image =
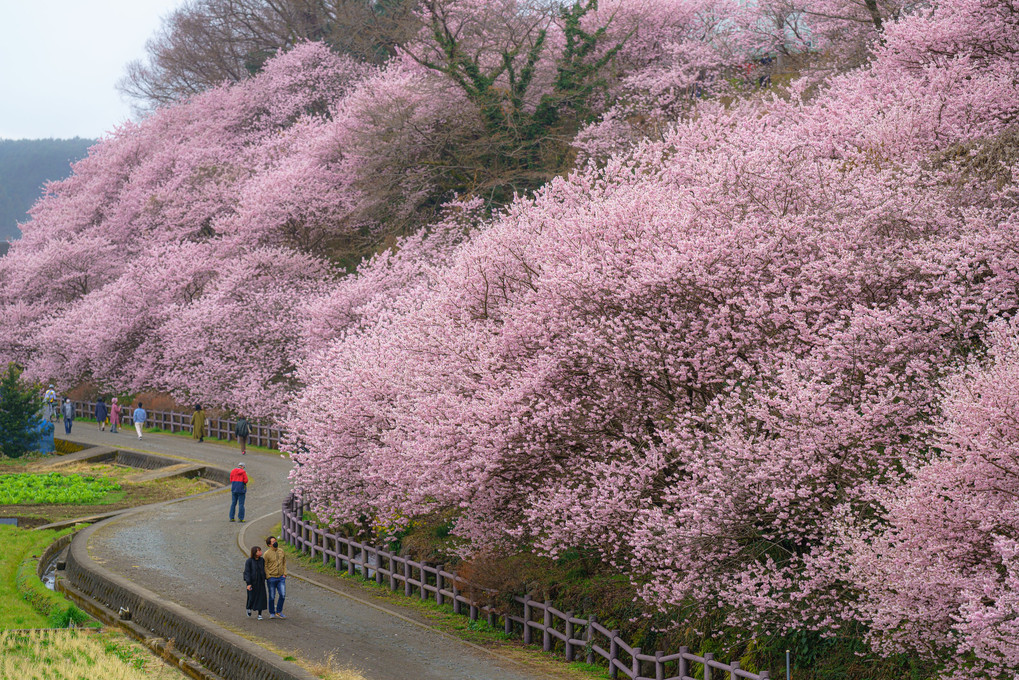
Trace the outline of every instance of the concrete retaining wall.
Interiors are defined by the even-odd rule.
[[[57,554],[69,545],[75,535],[71,533],[59,538],[50,545],[43,553],[37,565],[37,576],[42,579],[48,565]]]

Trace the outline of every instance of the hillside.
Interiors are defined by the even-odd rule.
[[[579,0],[542,17],[516,1],[433,0],[417,38],[386,65],[365,64],[312,42],[276,56],[251,78],[201,93],[116,130],[49,190],[0,264],[0,360],[22,364],[26,378],[69,387],[87,380],[108,391],[156,390],[279,424],[296,467],[289,481],[321,524],[391,542],[424,525],[452,541],[442,560],[461,560],[503,592],[512,558],[536,556],[625,580],[633,607],[618,624],[644,627],[636,647],[658,649],[651,633],[761,669],[785,661],[818,679],[1016,678],[1019,662],[1019,191],[1019,6],[1012,0],[939,0],[929,7],[893,5],[859,15],[854,2],[819,3],[806,29],[794,13],[777,33],[771,4],[689,0]],[[875,665],[895,655],[915,666],[882,671]],[[515,593],[535,592],[531,579],[519,580]]]
[[[39,197],[45,182],[64,178],[70,174],[70,164],[84,157],[95,140],[74,138],[72,139],[0,140],[0,240],[17,238],[20,234],[17,224],[28,220],[27,212]]]

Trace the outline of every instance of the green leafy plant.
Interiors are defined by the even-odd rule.
[[[55,472],[44,474],[19,473],[0,476],[0,504],[86,504],[99,503],[107,499],[111,492],[119,491],[121,487],[115,482],[101,478],[85,477],[77,475],[62,475]]]

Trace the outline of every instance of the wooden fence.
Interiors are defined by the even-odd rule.
[[[306,508],[291,495],[282,505],[282,538],[313,558],[320,556],[323,565],[387,585],[393,592],[402,588],[405,595],[452,605],[454,612],[467,615],[473,621],[483,618],[494,628],[501,622],[506,635],[521,635],[525,644],[536,644],[539,638],[544,651],[562,651],[567,661],[585,661],[592,665],[598,656],[607,664],[612,678],[623,676],[632,680],[693,680],[698,673],[704,680],[764,680],[770,677],[768,672],[754,673],[741,669],[738,662],[726,664],[716,660],[710,652],[700,657],[682,646],[676,653],[666,654],[661,651],[646,654],[640,647],[631,647],[620,636],[619,631],[606,629],[592,616],[582,618],[555,608],[550,601],[535,601],[529,595],[514,597],[512,606],[491,605],[498,593],[471,583],[446,570],[444,566],[418,562],[371,545],[325,531],[302,519]]]
[[[157,428],[171,432],[192,432],[191,413],[151,410],[146,409],[147,418],[145,426]],[[249,422],[250,427],[249,444],[278,450],[280,435],[280,429]],[[206,416],[205,436],[228,440],[236,440],[235,430],[236,418],[215,418]],[[72,401],[77,417],[95,418],[95,402]],[[136,405],[122,405],[121,426],[128,427],[133,425],[133,412]],[[110,404],[106,404],[109,411]]]

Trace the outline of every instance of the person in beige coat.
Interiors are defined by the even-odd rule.
[[[269,619],[275,618],[286,619],[282,612],[285,599],[286,581],[286,554],[279,549],[276,537],[270,536],[265,540],[268,547],[264,554],[266,578],[267,578]]]

